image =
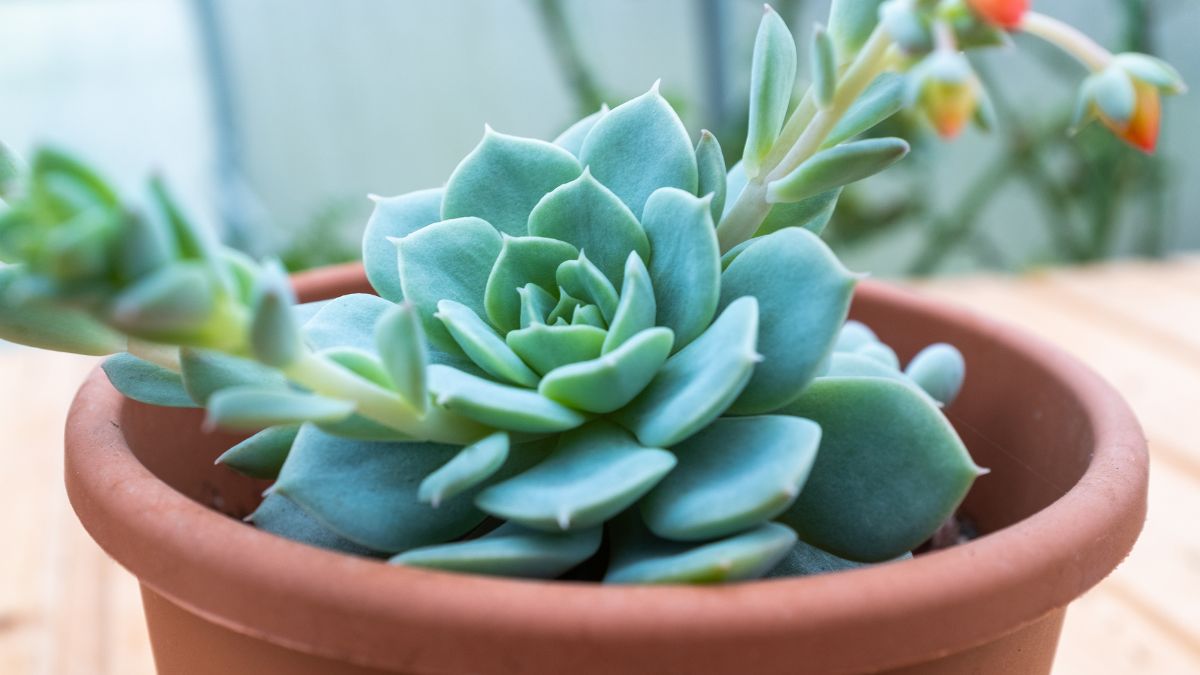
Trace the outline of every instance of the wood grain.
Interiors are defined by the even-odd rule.
[[[1071,607],[1054,671],[1060,675],[1119,673],[1164,675],[1200,672],[1200,512],[1200,291],[1200,257],[1166,262],[1132,262],[1034,274],[1016,279],[972,277],[909,284],[919,292],[1019,324],[1067,349],[1091,365],[1123,392],[1142,420],[1151,443],[1152,466],[1149,516],[1144,534],[1133,554],[1111,577]],[[0,449],[0,540],[6,549],[0,557],[0,673],[16,675],[140,675],[154,673],[135,581],[94,546],[71,513],[62,484],[61,440],[64,417],[76,385],[95,363],[93,359],[0,346],[0,428],[5,429],[6,447]]]

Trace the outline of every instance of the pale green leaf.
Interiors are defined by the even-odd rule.
[[[564,365],[547,373],[538,386],[538,392],[549,398],[577,409],[595,413],[613,412],[628,403],[646,387],[669,356],[673,342],[673,333],[667,328],[649,328],[635,335],[613,350],[596,359]]]
[[[943,405],[950,405],[955,399],[961,389],[965,376],[965,362],[961,352],[951,345],[943,343],[936,343],[921,350],[909,363],[905,369],[905,374],[928,394]]]
[[[418,498],[436,508],[445,501],[481,484],[497,472],[504,465],[509,453],[509,436],[502,431],[490,435],[460,450],[453,458],[423,479],[418,488]]]
[[[543,375],[563,365],[594,359],[600,356],[607,333],[602,329],[587,325],[554,326],[538,323],[506,334],[506,342],[519,356],[537,372]]]
[[[599,110],[579,120],[570,126],[554,139],[553,143],[566,150],[575,156],[579,157],[584,140],[595,124],[609,112],[608,104],[602,104]]]
[[[521,327],[521,296],[518,290],[528,284],[534,284],[543,289],[556,287],[555,275],[560,263],[578,257],[579,251],[569,243],[544,237],[529,236],[525,237],[504,237],[500,252],[490,273],[485,289],[484,302],[488,319],[502,334]]]
[[[334,422],[344,419],[354,412],[354,403],[306,393],[248,385],[222,389],[214,393],[208,400],[206,422],[207,426],[233,430],[259,430],[271,426],[300,424],[306,422]]]
[[[551,533],[529,529],[510,523],[506,523],[480,538],[412,550],[392,558],[391,563],[459,572],[510,577],[551,579],[561,575],[594,555],[599,548],[602,538],[600,527],[564,533]]]
[[[430,389],[439,405],[486,425],[499,429],[536,434],[564,431],[581,425],[586,420],[584,416],[531,390],[499,384],[445,366],[433,365],[428,368]]]
[[[603,353],[611,352],[634,335],[655,326],[657,312],[657,305],[648,270],[640,257],[632,252],[626,262],[625,274],[619,301],[610,324],[602,349]]]
[[[277,477],[299,431],[299,425],[271,427],[260,431],[230,448],[217,458],[216,463],[228,466],[242,474],[254,478],[273,480]]]
[[[719,220],[725,206],[727,190],[726,181],[727,168],[722,148],[719,142],[713,134],[706,130],[702,130],[695,150],[696,154],[698,170],[698,185],[697,194],[702,197],[712,195],[710,206],[713,222]]]
[[[720,256],[718,242],[707,199],[695,197],[678,189],[665,188],[654,193],[646,203],[643,225],[650,240],[653,252],[648,268],[657,305],[657,324],[672,329],[675,334],[675,349],[684,348],[706,329],[715,315],[720,291]]]
[[[390,240],[394,238],[402,238],[428,225],[441,220],[442,188],[435,188],[417,191],[394,197],[374,198],[375,206],[366,226],[362,240],[362,254],[364,267],[368,280],[377,293],[387,300],[398,302],[403,299],[403,292],[399,276],[399,267],[396,248]]]
[[[795,85],[797,65],[797,53],[794,38],[784,22],[774,10],[765,5],[765,12],[758,29],[752,57],[747,138],[743,155],[743,161],[748,177],[758,176],[761,161],[767,156],[777,139],[785,119]]]
[[[180,374],[127,353],[119,353],[111,356],[103,362],[102,367],[109,380],[116,389],[128,398],[155,406],[188,408],[197,406],[184,388]]]
[[[768,184],[767,200],[773,203],[794,202],[864,179],[885,169],[904,157],[909,151],[908,142],[898,138],[875,138],[851,142],[818,152],[787,175]]]

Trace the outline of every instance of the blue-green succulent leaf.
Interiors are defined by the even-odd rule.
[[[655,325],[657,313],[657,305],[648,270],[640,257],[632,252],[626,262],[624,279],[619,301],[609,326],[602,348],[603,353],[611,352],[633,336]]]
[[[899,359],[895,351],[885,344],[881,342],[875,342],[861,346],[855,350],[855,354],[874,360],[886,367],[890,369],[899,370],[900,366]]]
[[[217,458],[216,463],[226,465],[244,475],[254,478],[273,480],[277,477],[288,455],[300,428],[297,424],[267,428],[253,435],[230,448]]]
[[[607,327],[602,312],[596,305],[588,304],[577,306],[574,310],[571,321],[571,325],[587,325],[603,329]]]
[[[528,387],[536,386],[539,378],[506,343],[504,339],[469,307],[452,300],[443,300],[438,303],[436,317],[443,322],[452,337],[472,361],[489,374],[511,383]]]
[[[854,352],[835,351],[831,356],[829,367],[820,377],[842,378],[847,377],[878,377],[898,380],[907,382],[908,381],[899,370],[876,359]]]
[[[544,237],[529,236],[525,237],[505,237],[499,254],[488,278],[484,299],[488,319],[502,334],[521,327],[521,295],[518,291],[528,284],[534,284],[541,289],[554,288],[556,283],[555,275],[559,265],[578,256],[579,251],[569,243]]]
[[[582,170],[579,161],[567,150],[547,142],[497,133],[488,128],[479,144],[455,169],[447,183],[442,205],[442,218],[447,219],[474,217],[481,218],[502,232],[514,236],[527,235],[530,212],[544,195],[559,186],[578,177]]]
[[[910,361],[905,370],[906,375],[932,397],[943,405],[949,405],[954,401],[962,387],[965,375],[965,361],[960,351],[951,345],[943,343],[937,343],[924,348]]]
[[[259,529],[285,538],[321,548],[362,556],[377,557],[379,553],[342,537],[321,523],[294,502],[280,494],[273,493],[268,495],[260,505],[247,519]]]
[[[743,390],[760,358],[755,349],[759,327],[757,302],[752,296],[732,302],[704,333],[689,345],[669,358],[645,390],[627,406],[614,415],[614,419],[633,432],[643,445],[669,448],[698,432],[724,412]]]
[[[250,331],[250,346],[257,360],[268,365],[280,368],[288,365],[297,359],[303,348],[299,326],[292,309],[296,299],[285,270],[277,263],[265,265],[255,286]]]
[[[320,356],[340,366],[369,383],[386,390],[393,390],[393,384],[390,376],[378,357],[373,353],[350,347],[336,347],[319,352]]]
[[[619,298],[616,288],[610,280],[587,256],[585,252],[581,252],[576,260],[569,260],[562,263],[556,271],[556,281],[561,290],[585,303],[595,305],[600,311],[605,322],[611,320],[615,314]],[[637,255],[635,251],[629,255]]]
[[[585,421],[585,416],[531,390],[499,384],[446,366],[432,365],[428,372],[430,389],[437,403],[464,416],[498,429],[536,434],[558,432],[577,427]]]
[[[251,360],[209,350],[185,348],[180,350],[180,363],[183,386],[193,401],[202,406],[206,404],[214,393],[223,389],[241,386],[252,386],[287,391],[289,387],[287,378],[279,371]]]
[[[647,526],[659,537],[677,541],[699,541],[728,536],[766,522],[783,512],[793,503],[803,487],[816,457],[821,430],[815,423],[799,417],[773,416],[721,418],[671,450],[680,461],[676,468],[648,494],[641,504],[641,512]]]
[[[800,227],[820,236],[830,221],[842,192],[842,188],[838,187],[806,198],[796,202],[775,204],[755,234],[756,237],[764,236],[787,227]]]
[[[864,567],[869,563],[858,562],[839,557],[806,543],[801,540],[797,540],[796,544],[783,560],[774,568],[766,574],[766,578],[777,578],[820,574]],[[910,552],[898,557],[899,560],[913,558]]]
[[[553,143],[566,150],[575,156],[579,156],[585,138],[598,121],[608,114],[610,108],[603,103],[598,111],[587,116],[574,123],[554,139]]]
[[[403,299],[396,248],[390,239],[404,237],[428,225],[441,220],[442,188],[434,188],[417,191],[394,197],[374,199],[375,207],[367,223],[363,236],[362,253],[364,267],[369,283],[381,297],[397,303]]]
[[[509,436],[502,431],[490,435],[464,448],[445,464],[424,478],[418,487],[418,499],[437,508],[445,501],[483,483],[501,469],[508,457],[509,449]]]
[[[929,397],[907,384],[888,379],[852,377],[848,378],[822,378],[811,384],[802,397],[783,411],[815,421],[822,428],[822,439],[815,464],[800,497],[780,519],[795,529],[805,541],[826,551],[851,560],[874,562],[892,559],[920,545],[955,509],[980,471],[952,427]]]
[[[743,159],[747,175],[753,177],[758,175],[761,162],[767,156],[777,139],[784,122],[796,82],[797,52],[794,38],[784,22],[770,6],[765,6],[765,13],[760,23],[753,50],[749,104],[748,130]]]
[[[351,402],[310,394],[248,385],[223,389],[216,392],[208,399],[206,425],[231,430],[257,430],[272,426],[300,424],[304,422],[334,422],[344,419],[354,412],[355,405]]]
[[[627,508],[648,491],[675,466],[676,459],[666,450],[641,446],[625,431],[606,421],[598,420],[584,427],[562,435],[557,448],[546,460],[530,469],[484,490],[476,497],[476,504],[491,515],[540,530],[555,531],[571,531],[596,527]]]
[[[461,350],[441,322],[434,318],[439,300],[449,299],[467,306],[479,316],[487,315],[484,300],[488,277],[502,247],[502,236],[486,221],[476,218],[461,218],[435,223],[396,241],[399,252],[400,276],[405,298],[416,306],[421,315],[424,329],[432,345],[451,354],[461,354]]]
[[[23,272],[21,266],[0,266],[0,338],[22,344],[44,349],[99,356],[123,351],[126,347],[126,340],[117,333],[92,318],[83,311],[60,307],[56,304],[43,304],[33,300],[19,300],[10,289]]]
[[[851,106],[826,138],[823,147],[833,147],[869,130],[892,116],[904,107],[907,94],[906,77],[898,73],[884,73],[877,77]]]
[[[375,327],[375,341],[381,363],[387,374],[392,388],[416,411],[422,413],[427,409],[428,401],[426,371],[429,361],[428,348],[417,310],[409,303],[405,302],[391,308],[380,317]]]
[[[810,61],[812,86],[818,105],[822,108],[829,107],[833,100],[837,82],[837,59],[834,45],[832,39],[823,26],[819,25],[815,27],[810,49]]]
[[[702,130],[699,141],[696,147],[696,154],[698,170],[698,185],[697,194],[702,197],[712,195],[710,206],[712,218],[714,222],[718,221],[722,214],[726,200],[727,188],[726,180],[727,168],[722,148],[714,135],[706,130]]]
[[[109,322],[121,331],[150,340],[171,343],[192,343],[196,332],[202,330],[214,311],[217,301],[217,290],[209,270],[200,263],[180,262],[143,277],[113,298]]]
[[[563,365],[599,358],[608,333],[602,329],[588,325],[554,326],[539,323],[508,333],[505,341],[516,353],[538,373],[544,375]]]
[[[529,218],[529,231],[532,235],[560,240],[571,244],[585,253],[615,286],[619,286],[625,260],[630,251],[636,251],[644,260],[649,258],[649,244],[634,212],[612,191],[593,176],[594,167],[589,167],[576,179],[549,192],[534,208]]]
[[[787,175],[768,184],[767,201],[774,203],[792,203],[858,181],[878,173],[904,157],[910,150],[908,142],[898,138],[873,138],[850,142],[818,152]]]
[[[815,234],[799,228],[786,228],[757,240],[737,257],[721,275],[721,306],[727,306],[743,297],[757,298],[760,315],[757,349],[764,359],[731,410],[740,414],[770,412],[795,399],[817,372],[822,362],[832,349],[839,330],[847,315],[855,281],[825,244]]]
[[[557,577],[591,557],[598,551],[602,538],[602,529],[598,527],[564,533],[551,533],[529,529],[512,523],[506,523],[477,539],[415,549],[392,558],[391,563],[469,573],[510,577],[550,579]]]
[[[596,124],[586,138],[580,153],[580,159],[596,178],[620,198],[636,216],[640,216],[645,200],[657,189],[668,186],[678,188],[694,194],[698,185],[697,161],[688,132],[671,106],[660,94],[657,82],[648,92],[613,109]],[[618,265],[624,262],[626,251],[618,259]]]
[[[879,9],[885,0],[834,0],[830,10],[829,31],[834,40],[839,58],[845,61],[853,57],[864,44],[878,23]]]
[[[629,513],[614,522],[612,529],[612,556],[604,583],[634,584],[667,583],[720,583],[758,578],[775,567],[787,554],[796,541],[796,534],[787,527],[774,523],[768,523],[725,539],[704,543],[675,542],[655,537],[642,522],[636,513]]]
[[[835,351],[846,352],[853,352],[864,345],[879,341],[878,337],[867,325],[855,320],[847,320],[840,331],[835,346]]]
[[[302,326],[312,319],[319,311],[332,302],[332,300],[321,300],[311,302],[296,304],[292,309],[298,323]],[[389,242],[389,245],[394,254],[394,247]]]
[[[374,333],[376,325],[385,312],[396,306],[392,302],[370,294],[356,293],[338,297],[325,303],[302,327],[305,342],[315,351],[338,347],[348,347],[372,351],[375,347]]]
[[[353,414],[343,419],[332,422],[317,422],[316,426],[326,433],[344,438],[367,441],[409,441],[414,439],[410,436],[396,429],[382,424],[359,414]]]
[[[557,305],[558,300],[542,287],[535,284],[528,284],[518,289],[521,304],[520,315],[520,328],[524,329],[533,326],[547,323],[547,318]]]
[[[596,359],[564,365],[547,373],[538,386],[539,393],[551,399],[577,409],[595,413],[610,413],[626,405],[646,387],[669,356],[673,342],[673,333],[668,329],[659,327],[643,330],[613,350]]]
[[[113,386],[125,396],[131,399],[156,406],[189,408],[197,406],[184,388],[180,374],[127,353],[119,353],[111,356],[103,362],[102,367]]]
[[[1113,63],[1126,71],[1132,76],[1156,87],[1168,94],[1180,94],[1187,91],[1187,87],[1181,75],[1172,65],[1161,59],[1144,54],[1128,52],[1116,55],[1113,59]]]
[[[1134,114],[1137,102],[1137,96],[1132,79],[1128,73],[1118,66],[1111,66],[1090,78],[1090,91],[1093,102],[1104,115],[1118,124],[1128,124]]]
[[[648,268],[657,304],[657,324],[673,329],[675,335],[675,348],[679,350],[686,346],[706,329],[715,315],[720,292],[720,256],[717,238],[707,199],[695,197],[681,190],[665,188],[652,194],[647,202],[643,216],[643,225],[650,240],[653,252]]]

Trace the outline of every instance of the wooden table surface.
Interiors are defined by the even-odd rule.
[[[1128,560],[1109,578],[1071,607],[1054,671],[1060,675],[1200,673],[1200,287],[1200,258],[1184,258],[1165,263],[1125,263],[1031,275],[1016,279],[979,278],[951,279],[913,284],[920,292],[1013,322],[1061,345],[1094,367],[1124,393],[1140,417],[1150,441],[1152,461],[1149,519],[1139,544]],[[61,479],[63,421],[73,390],[96,361],[86,358],[0,346],[0,425],[6,441],[0,456],[0,673],[11,675],[141,675],[154,672],[135,580],[107,558],[82,531],[68,505]]]

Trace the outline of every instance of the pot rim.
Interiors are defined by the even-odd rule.
[[[1061,608],[1103,579],[1128,554],[1144,522],[1148,463],[1145,439],[1130,409],[1108,383],[1065,352],[1004,324],[879,283],[865,282],[857,292],[912,312],[963,325],[1025,355],[1077,397],[1095,441],[1091,460],[1081,479],[1054,503],[1019,522],[965,544],[903,561],[819,576],[764,580],[712,587],[613,587],[590,583],[504,579],[402,567],[310,547],[254,529],[196,503],[155,477],[133,456],[118,425],[124,399],[97,368],[82,385],[70,411],[66,432],[66,481],[70,500],[86,529],[110,555],[152,589],[205,618],[233,630],[305,652],[376,667],[396,667],[396,635],[423,644],[402,665],[416,672],[448,672],[447,663],[476,664],[460,645],[479,642],[545,661],[583,650],[596,658],[610,650],[645,649],[670,655],[725,645],[767,663],[821,644],[857,644],[857,653],[844,655],[848,669],[893,667],[984,643]],[[355,264],[321,270],[295,278],[302,297],[362,270]]]

